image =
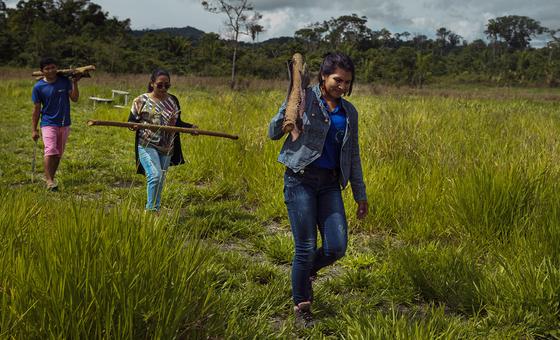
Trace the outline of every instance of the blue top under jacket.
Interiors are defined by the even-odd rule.
[[[311,163],[310,166],[319,168],[332,169],[338,169],[340,166],[340,152],[346,129],[346,115],[340,103],[331,111],[329,111],[329,107],[325,100],[321,98],[324,106],[330,117],[331,122],[320,157]]]

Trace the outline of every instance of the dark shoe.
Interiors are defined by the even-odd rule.
[[[156,216],[156,217],[160,215],[160,211],[158,210],[150,209],[146,209],[145,208],[144,213],[145,216],[150,215]]]
[[[295,319],[295,323],[296,327],[301,328],[309,328],[313,327],[314,323],[312,314],[311,309],[311,301],[300,302],[297,306],[294,306]]]
[[[58,190],[58,184],[55,182],[51,183],[53,184],[47,184],[47,191],[52,192],[57,192]]]

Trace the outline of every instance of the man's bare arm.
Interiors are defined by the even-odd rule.
[[[79,76],[76,76],[72,78],[72,89],[69,94],[70,99],[74,102],[77,102],[79,98],[79,93],[78,82],[80,78]]]
[[[40,112],[41,104],[39,103],[35,103],[34,105],[32,117],[32,138],[35,142],[39,137],[38,124],[40,116]]]

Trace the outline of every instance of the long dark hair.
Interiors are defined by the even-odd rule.
[[[353,62],[349,56],[345,54],[338,52],[330,52],[324,56],[324,58],[321,64],[320,69],[318,76],[319,85],[323,85],[323,81],[322,76],[328,76],[334,73],[337,67],[349,72],[352,74],[352,79],[350,84],[349,89],[346,95],[350,96],[352,92],[353,84],[355,77],[355,67]]]
[[[169,72],[163,69],[159,69],[159,68],[155,70],[154,70],[151,76],[150,81],[147,88],[148,92],[149,93],[153,92],[154,88],[153,89],[152,83],[154,83],[159,76],[167,76],[170,80],[170,76]]]

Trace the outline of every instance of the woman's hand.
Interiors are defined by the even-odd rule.
[[[359,219],[363,219],[367,216],[368,212],[368,202],[366,201],[358,201],[357,204],[358,204],[357,213],[356,212],[358,220]]]

